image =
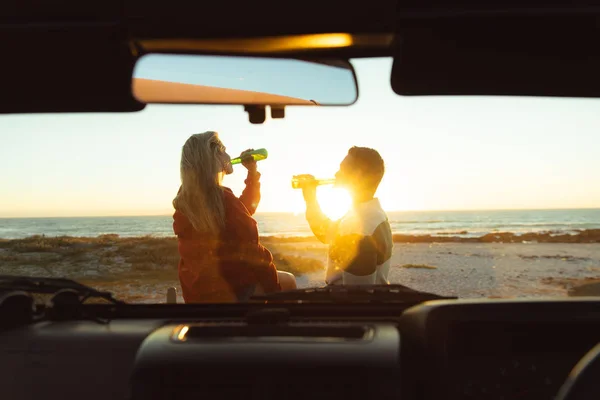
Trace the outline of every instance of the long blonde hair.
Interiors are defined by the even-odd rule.
[[[182,148],[180,167],[181,187],[179,192],[173,201],[174,208],[184,214],[197,231],[218,234],[224,225],[225,217],[225,211],[223,201],[223,193],[221,185],[223,168],[219,159],[220,154],[224,153],[225,149],[216,132],[210,131],[189,136]]]

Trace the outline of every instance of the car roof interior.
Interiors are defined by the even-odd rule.
[[[260,3],[216,2],[210,4],[181,0],[168,3],[108,0],[92,7],[71,0],[48,3],[39,1],[3,2],[0,23],[0,50],[3,55],[3,93],[0,103],[0,113],[53,112],[134,112],[145,107],[131,96],[131,74],[136,59],[145,52],[186,52],[220,54],[243,54],[333,58],[396,57],[390,81],[394,91],[401,95],[528,95],[594,97],[600,96],[600,82],[593,78],[600,65],[600,58],[595,51],[599,8],[584,2],[548,2],[544,7],[533,1],[452,2],[375,0],[353,4],[341,1],[318,2],[306,1],[290,4],[290,11],[282,9],[280,1],[265,1]],[[309,40],[320,34],[341,34],[351,38],[344,43]],[[487,49],[485,58],[479,56],[483,48]],[[299,43],[295,45],[281,47],[281,43]]]

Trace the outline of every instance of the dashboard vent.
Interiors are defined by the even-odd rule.
[[[312,318],[300,317],[290,317],[288,322],[291,324],[297,323],[306,324],[355,324],[364,322],[368,318],[360,318],[354,319],[342,318],[338,319],[334,318],[318,318],[310,317]],[[243,317],[239,318],[225,318],[221,319],[217,318],[206,318],[194,320],[193,323],[212,324],[246,324],[247,320]],[[374,322],[381,322],[381,318],[374,318]],[[192,323],[192,321],[186,321],[186,322]],[[394,318],[391,322],[395,322]]]
[[[176,329],[174,335],[174,340],[181,342],[204,340],[230,340],[234,338],[243,339],[258,339],[306,341],[325,340],[329,341],[342,340],[364,340],[372,336],[372,328],[364,325],[344,325],[298,324],[290,325],[286,324],[262,325],[192,324],[194,325],[183,325]]]

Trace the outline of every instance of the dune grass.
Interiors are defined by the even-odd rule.
[[[67,236],[51,237],[37,235],[21,239],[10,240],[0,239],[0,269],[5,273],[9,272],[11,266],[28,265],[44,268],[60,267],[65,273],[69,272],[69,265],[74,273],[90,264],[109,267],[121,267],[112,269],[113,274],[118,270],[124,275],[140,272],[160,271],[169,276],[175,276],[179,259],[177,247],[177,239],[173,237],[157,237],[149,236],[121,238],[117,235],[103,235],[96,237],[71,237]],[[299,275],[325,269],[322,261],[313,258],[289,255],[273,251],[273,255],[277,269]],[[267,247],[274,247],[267,243]]]
[[[145,301],[156,302],[164,302],[167,288],[173,286],[178,287],[178,267],[179,257],[176,238],[147,236],[122,238],[117,235],[112,234],[95,237],[73,237],[65,236],[57,237],[35,236],[12,240],[0,239],[0,274],[57,277],[66,277],[97,289],[112,292],[117,298],[129,302]],[[265,245],[272,250],[275,263],[278,270],[290,272],[297,276],[325,269],[323,260],[289,254],[282,248],[277,248],[276,243],[270,242]]]

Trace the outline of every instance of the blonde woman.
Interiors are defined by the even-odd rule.
[[[248,172],[243,193],[238,199],[229,188],[221,186],[223,176],[233,172],[229,156],[217,133],[211,131],[192,135],[185,143],[182,149],[180,169],[181,187],[173,202],[175,210],[173,228],[178,238],[179,262],[179,277],[185,302],[189,303],[245,301],[254,294],[269,293],[297,288],[295,278],[292,274],[276,270],[271,253],[259,243],[257,224],[252,217],[260,200],[260,174],[252,157],[248,157],[242,161]]]

